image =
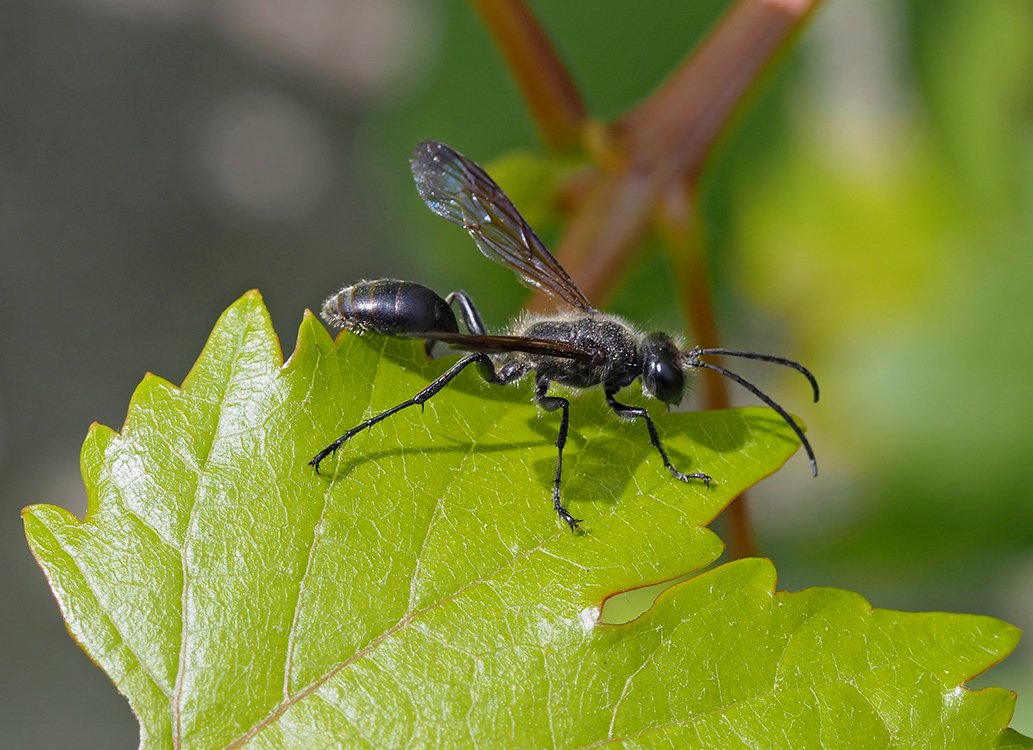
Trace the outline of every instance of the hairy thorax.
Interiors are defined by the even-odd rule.
[[[585,388],[600,384],[622,387],[632,382],[641,372],[637,331],[618,317],[596,312],[588,315],[579,313],[544,315],[528,315],[520,319],[512,328],[512,335],[567,343],[593,353],[592,358],[585,360],[574,360],[527,354],[517,355],[541,375],[552,381],[576,388]]]

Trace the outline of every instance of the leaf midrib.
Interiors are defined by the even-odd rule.
[[[329,506],[329,501],[335,485],[336,477],[332,477],[323,495],[320,515],[313,529],[313,535],[304,570],[299,580],[298,589],[292,621],[287,640],[288,646],[285,657],[283,687],[284,701],[290,700],[290,680],[297,640],[297,634],[305,591],[317,547],[322,536],[322,530]],[[377,358],[367,401],[362,413],[368,412],[372,404],[376,390],[376,383],[380,375],[383,356]],[[339,465],[340,457],[339,451],[335,456],[335,468]],[[336,344],[331,354],[336,353]]]
[[[183,684],[186,672],[185,663],[189,629],[188,606],[188,596],[190,588],[190,579],[187,562],[187,549],[192,539],[195,528],[196,513],[201,497],[204,480],[213,449],[219,437],[227,399],[235,382],[240,354],[244,344],[249,341],[249,335],[252,330],[252,321],[250,316],[246,316],[242,334],[235,339],[231,360],[219,388],[220,398],[214,405],[217,410],[214,427],[203,458],[200,462],[183,543],[180,551],[183,580],[183,587],[181,607],[181,630],[180,649],[174,695],[171,705],[174,726],[173,735],[173,747],[178,750],[182,743],[182,714]]]

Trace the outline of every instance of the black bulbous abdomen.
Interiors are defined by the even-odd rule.
[[[360,332],[371,331],[385,335],[398,336],[431,332],[458,332],[458,325],[454,314],[444,299],[431,289],[418,283],[393,279],[364,281],[345,287],[325,301],[321,314],[328,323]]]

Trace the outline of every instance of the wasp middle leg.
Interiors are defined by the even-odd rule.
[[[582,520],[574,518],[561,503],[560,487],[561,483],[563,450],[566,442],[569,424],[569,400],[562,397],[548,396],[547,392],[550,381],[546,378],[539,376],[536,381],[536,402],[547,411],[562,409],[562,415],[560,427],[556,442],[558,453],[556,470],[554,480],[553,493],[554,509],[562,520],[566,522],[572,531],[577,531]]]

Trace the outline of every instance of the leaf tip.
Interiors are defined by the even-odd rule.
[[[188,391],[192,389],[195,380],[204,380],[205,373],[218,370],[224,359],[223,352],[245,352],[256,361],[264,360],[267,366],[281,367],[283,363],[282,349],[261,294],[257,289],[252,289],[233,302],[219,317],[200,355],[182,382],[181,390]]]
[[[81,461],[86,459],[91,453],[97,457],[102,457],[106,444],[118,433],[108,426],[94,420],[90,425],[87,431],[87,435],[80,452]]]
[[[993,618],[999,624],[1000,630],[1000,640],[1002,645],[1000,661],[1013,652],[1020,642],[1023,635],[1022,629],[1005,621]]]
[[[76,525],[81,524],[80,519],[66,509],[50,504],[38,503],[24,506],[20,513],[25,529],[26,537],[33,554],[38,557],[37,545],[41,542],[40,535],[44,532],[52,536],[54,528],[60,525]]]

